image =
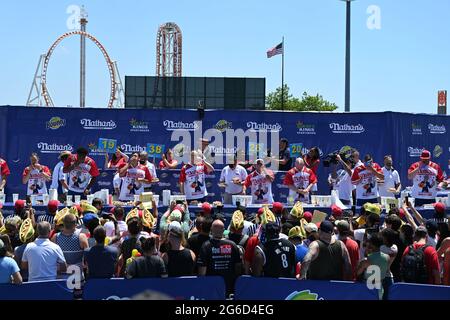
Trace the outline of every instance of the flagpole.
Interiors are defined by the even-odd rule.
[[[281,94],[282,92],[281,108],[284,112],[284,50],[285,52],[284,43],[284,35],[282,38],[282,89]]]

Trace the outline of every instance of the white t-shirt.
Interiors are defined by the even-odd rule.
[[[396,185],[400,184],[400,178],[398,173],[397,170],[388,170],[387,168],[383,167],[382,169],[384,177],[384,183],[379,185],[379,193],[380,197],[395,197],[395,193],[388,191],[389,188],[396,188]]]
[[[351,181],[351,176],[343,169],[341,169],[337,171],[336,188],[337,191],[338,189],[339,197],[340,199],[350,201],[352,200],[352,192],[355,188]]]
[[[200,199],[208,195],[206,187],[206,166],[203,164],[195,165],[187,164],[182,167],[180,174],[179,182],[184,184],[184,190],[187,200],[191,200]]]
[[[365,255],[365,251],[364,249],[363,242],[366,229],[357,229],[355,230],[354,231],[354,239],[357,241],[359,241],[360,260],[364,259]]]
[[[220,180],[221,182],[225,182],[227,185],[225,188],[225,192],[231,194],[237,194],[241,193],[243,188],[242,185],[238,185],[233,182],[233,178],[239,178],[241,182],[244,182],[247,176],[248,175],[246,170],[242,166],[238,165],[233,169],[231,169],[229,165],[223,168],[221,173]]]
[[[317,179],[313,171],[305,166],[300,170],[296,169],[298,168],[293,168],[288,171],[285,176],[283,183],[288,186],[295,186],[296,189],[305,189],[311,184],[317,184]],[[309,203],[309,194],[301,194],[289,189],[289,197],[293,197],[294,201],[299,201]]]
[[[252,203],[255,204],[270,204],[274,202],[271,186],[272,186],[272,182],[266,178],[265,174],[259,174],[256,170],[247,176],[245,183],[246,188],[251,187]],[[274,173],[266,169],[269,175]]]
[[[423,166],[417,172],[413,180],[413,186],[411,192],[412,197],[422,199],[434,199],[436,196],[438,183],[443,180],[441,168],[437,164],[430,162],[430,165]],[[422,164],[416,162],[409,168],[408,172],[412,171],[416,168]]]
[[[60,178],[60,170],[62,170],[64,163],[62,160],[55,165],[52,176],[52,182],[50,188],[54,189],[58,189]]]
[[[365,200],[366,199],[371,199],[378,198],[379,195],[378,190],[377,179],[375,175],[372,171],[367,170],[365,166],[362,165],[354,169],[352,176],[352,183],[356,185],[356,198]],[[373,167],[378,173],[382,173],[381,169],[377,163],[373,163]]]
[[[151,180],[152,178],[147,167],[139,164],[135,167],[130,166],[127,170],[126,176],[122,177],[122,183],[121,190],[119,198],[120,201],[134,201],[134,195],[141,195],[144,191],[144,184],[138,181],[138,179],[144,179]]]
[[[69,190],[73,192],[80,193],[84,192],[93,177],[97,177],[99,175],[99,171],[96,164],[94,160],[88,157],[86,157],[83,163],[80,164],[75,168],[68,173],[67,176]],[[65,167],[68,167],[75,163],[77,159],[77,155],[73,155],[68,158],[64,164]]]
[[[46,181],[46,180],[41,172],[37,169],[32,169],[31,172],[27,185],[27,194],[28,196],[32,195],[36,195],[38,200],[41,200],[43,194],[48,194],[47,190]],[[47,174],[50,175],[50,171],[48,167],[44,166],[42,166],[42,172]],[[24,178],[29,173],[28,167],[24,170],[23,174]]]
[[[27,244],[23,254],[22,261],[28,262],[28,275],[29,273],[28,282],[47,280],[55,280],[57,277],[57,271],[58,263],[63,264],[66,262],[62,250],[58,245],[47,239],[38,238],[33,242]]]

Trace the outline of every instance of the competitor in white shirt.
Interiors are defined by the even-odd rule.
[[[384,166],[382,170],[384,176],[384,180],[379,182],[379,193],[380,197],[395,197],[395,195],[399,194],[401,189],[401,184],[399,175],[397,171],[393,167],[393,162],[391,156],[388,155],[384,157]]]
[[[295,202],[296,201],[300,201],[305,203],[309,203],[310,201],[309,195],[312,188],[317,183],[317,179],[314,173],[311,169],[307,168],[303,159],[298,157],[295,162],[295,167],[289,170],[286,174],[283,183],[289,187],[289,196],[293,198]]]
[[[57,189],[59,201],[63,202],[67,199],[64,197],[66,197],[68,190],[67,180],[67,176],[63,171],[64,163],[70,155],[70,151],[62,151],[59,157],[60,161],[55,166],[53,170],[52,178],[52,182],[50,188],[53,189]]]
[[[119,170],[119,174],[122,179],[122,183],[121,190],[119,198],[120,201],[134,201],[134,195],[141,195],[144,191],[144,184],[148,183],[152,181],[152,177],[147,167],[139,163],[139,153],[133,153],[130,159],[128,164],[122,165]]]
[[[337,166],[333,166],[333,170],[331,174],[331,177],[334,182],[332,187],[336,190],[338,190],[339,198],[344,205],[351,205],[353,202],[353,191],[355,188],[351,181],[351,177],[353,173],[351,161],[348,159],[343,160],[340,155],[337,155],[336,158],[343,168],[337,171],[336,170]]]
[[[36,153],[32,153],[30,159],[31,164],[24,169],[22,180],[23,184],[27,184],[27,196],[36,195],[38,200],[42,200],[43,194],[48,194],[47,189],[46,182],[51,180],[51,174],[49,168],[40,164],[39,163],[39,158]]]
[[[378,201],[379,193],[378,192],[377,179],[384,179],[381,168],[378,164],[374,162],[371,155],[367,154],[364,159],[364,164],[355,168],[352,175],[352,182],[356,187],[356,197],[357,201],[356,205],[361,206],[367,202],[377,203]]]
[[[157,174],[155,165],[152,162],[148,161],[148,154],[146,151],[142,151],[139,155],[139,160],[140,164],[146,166],[148,169],[152,177],[152,179],[149,183],[145,183],[144,186],[144,192],[151,191],[152,183],[155,183],[159,181]]]
[[[244,167],[237,164],[237,157],[234,157],[234,162],[223,168],[220,178],[219,182],[219,186],[225,186],[225,190],[223,198],[225,204],[232,204],[232,195],[243,194],[243,184],[248,174]]]
[[[214,171],[213,166],[206,161],[202,160],[201,155],[196,151],[191,151],[191,161],[183,166],[180,172],[179,182],[180,184],[180,193],[186,195],[186,199],[188,203],[192,201],[198,201],[202,202],[208,194],[206,187],[206,174]]]
[[[274,202],[272,191],[271,187],[274,180],[274,173],[269,169],[265,168],[264,160],[258,159],[256,162],[255,169],[252,173],[248,175],[243,186],[244,186],[244,194],[248,187],[251,187],[252,203],[255,204],[270,204]]]

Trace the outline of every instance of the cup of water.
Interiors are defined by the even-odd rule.
[[[73,202],[72,199],[72,195],[67,195],[66,201],[66,205],[68,206],[72,206]]]
[[[14,205],[15,203],[19,198],[19,194],[15,193],[12,195],[13,201]]]
[[[49,197],[50,199],[49,194],[44,194],[43,197],[43,203],[44,205],[48,205],[49,199]]]
[[[76,195],[75,194],[74,199],[75,204],[79,205],[81,200],[81,196],[80,195]]]
[[[31,205],[34,206],[36,205],[36,195],[31,195],[30,197],[31,201]]]

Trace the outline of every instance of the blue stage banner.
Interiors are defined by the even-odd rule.
[[[3,300],[73,300],[73,291],[67,288],[66,280],[57,280],[53,281],[31,282],[26,282],[21,285],[5,284],[0,284],[0,301]]]
[[[252,133],[263,130],[268,134],[267,141],[256,141],[264,144],[264,149],[273,149],[270,138],[276,133],[282,138],[287,138],[290,145],[302,146],[300,151],[305,154],[312,146],[318,146],[322,157],[336,150],[358,149],[362,159],[365,154],[371,154],[376,162],[383,166],[383,157],[388,154],[393,156],[394,166],[399,172],[403,186],[411,185],[407,178],[407,171],[412,162],[418,161],[421,152],[425,147],[432,152],[433,160],[442,166],[443,171],[447,169],[450,152],[446,138],[447,130],[450,126],[450,117],[439,115],[410,114],[389,112],[371,113],[337,113],[207,110],[201,120],[196,110],[159,109],[155,110],[135,109],[114,110],[83,108],[49,108],[2,106],[0,110],[0,156],[7,161],[12,173],[7,181],[6,193],[10,202],[11,193],[20,193],[23,198],[27,187],[21,183],[21,176],[24,169],[28,165],[31,152],[37,152],[40,157],[40,162],[52,169],[57,164],[59,152],[67,150],[73,152],[80,146],[88,147],[91,157],[96,161],[99,168],[105,168],[105,153],[98,144],[100,138],[116,140],[118,145],[128,154],[147,150],[147,143],[173,149],[177,155],[182,150],[186,153],[196,147],[200,137],[195,135],[196,131],[213,133],[210,146],[217,159],[221,159],[222,164],[214,164],[215,169],[219,171],[223,168],[227,155],[234,154],[236,147],[233,139],[232,148],[227,147],[227,133],[229,129]],[[318,172],[318,194],[330,194],[326,178],[332,169],[320,165]],[[216,188],[217,181],[210,181],[214,200],[219,200],[220,189]],[[186,142],[179,135],[181,129],[191,133],[190,141]],[[111,187],[112,181],[102,180],[95,188]],[[161,159],[161,154],[157,152],[150,158],[157,165]],[[279,190],[275,189],[275,200],[279,200],[278,195]],[[245,146],[251,141],[247,135]],[[279,196],[284,199],[284,189]],[[171,184],[170,189],[177,189]]]
[[[388,300],[450,300],[450,286],[426,285],[420,284],[398,283],[394,283],[389,289]]]
[[[358,283],[342,281],[315,281],[307,280],[301,281],[294,279],[258,278],[246,276],[241,276],[237,281],[235,287],[235,299],[238,300],[378,300],[378,290],[369,290],[366,285],[362,283]]]
[[[83,295],[83,299],[88,300],[128,300],[133,296],[148,290],[150,291],[164,294],[176,300],[225,300],[225,284],[222,277],[182,277],[178,278],[158,278],[134,279],[130,280],[122,279],[94,279],[88,280],[84,288]]]

